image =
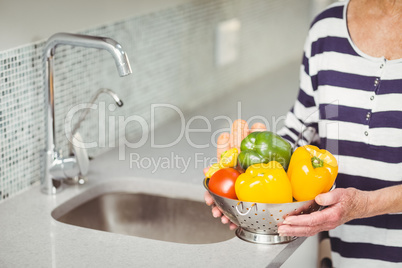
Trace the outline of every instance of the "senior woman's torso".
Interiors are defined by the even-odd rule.
[[[313,103],[319,108],[319,119],[318,124],[321,146],[334,153],[339,158],[339,173],[336,186],[342,188],[353,187],[369,191],[402,183],[402,79],[401,26],[395,27],[393,35],[377,42],[365,41],[358,31],[362,27],[365,32],[371,23],[354,28],[358,23],[365,24],[358,20],[347,22],[347,2],[339,2],[321,13],[312,24],[309,35],[306,54],[308,59],[304,61],[304,67],[311,80],[312,91],[299,95],[298,103],[310,109]],[[388,214],[370,218],[353,220],[330,231],[335,267],[400,267],[402,260],[402,214]],[[298,107],[293,112],[298,119],[305,115],[297,112],[305,110]],[[358,4],[362,0],[352,0],[356,12],[360,12]],[[380,32],[376,38],[382,38]],[[349,7],[353,12],[353,4]],[[367,14],[364,9],[361,14]]]

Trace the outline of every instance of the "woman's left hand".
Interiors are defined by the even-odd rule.
[[[354,219],[364,217],[367,210],[369,192],[361,191],[354,188],[349,188],[345,189],[339,188],[327,193],[318,195],[315,200],[320,206],[329,206],[321,211],[314,212],[310,214],[286,217],[283,223],[278,228],[278,233],[282,236],[312,236],[322,231],[327,231],[333,229],[342,224]]]

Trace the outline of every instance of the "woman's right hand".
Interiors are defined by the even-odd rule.
[[[237,225],[231,222],[227,217],[223,215],[222,211],[216,206],[212,197],[207,190],[204,195],[204,198],[207,205],[212,207],[212,213],[213,217],[217,218],[220,217],[223,224],[229,224],[230,231],[231,230],[235,230],[237,227]]]

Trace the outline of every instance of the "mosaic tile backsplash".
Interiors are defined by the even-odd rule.
[[[311,19],[311,0],[207,0],[205,1],[194,1],[154,13],[126,19],[80,32],[85,34],[111,37],[119,42],[127,52],[131,63],[133,74],[122,78],[118,76],[114,61],[108,53],[100,50],[66,46],[60,46],[56,49],[54,82],[55,88],[55,100],[56,136],[57,146],[65,152],[68,145],[64,130],[64,119],[69,110],[77,104],[89,102],[99,88],[111,88],[123,99],[125,105],[110,112],[109,105],[114,102],[108,97],[100,97],[98,101],[106,102],[106,119],[110,115],[139,115],[149,122],[151,113],[150,104],[166,103],[175,105],[187,111],[195,108],[220,94],[227,92],[239,84],[248,82],[289,61],[301,56],[304,39]],[[33,184],[38,182],[41,175],[41,153],[45,148],[45,112],[43,68],[42,54],[45,41],[39,42],[0,52],[0,202],[28,188]],[[241,23],[239,59],[230,65],[220,67],[215,65],[215,29],[219,23],[236,17]],[[89,150],[90,156],[96,156],[116,146],[117,137],[109,139],[108,132],[99,133],[99,115],[91,111],[79,129],[85,141],[100,140],[101,146]],[[138,124],[128,124],[125,132],[132,138],[141,130]],[[155,125],[167,120],[169,115],[156,117]],[[106,128],[110,128],[111,122],[105,122]]]

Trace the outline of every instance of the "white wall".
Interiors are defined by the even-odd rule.
[[[56,32],[75,32],[85,29],[105,24],[136,15],[144,14],[159,10],[182,3],[193,1],[191,0],[120,0],[107,1],[85,0],[0,0],[0,51],[37,41],[46,39]]]
[[[159,10],[179,4],[196,0],[119,0],[107,1],[85,0],[0,0],[0,51],[12,48],[29,43],[46,39],[56,32],[76,32],[84,29],[93,27],[136,15],[144,14]],[[312,9],[312,17],[326,6],[336,0],[315,0],[315,4]]]

